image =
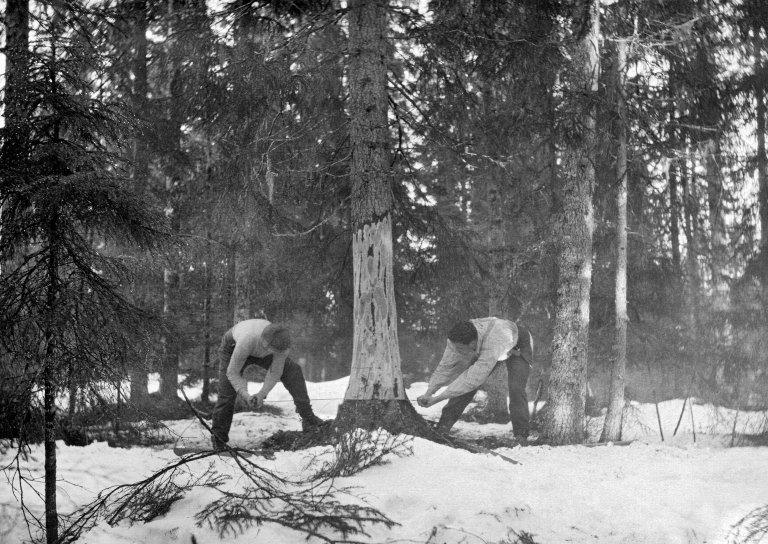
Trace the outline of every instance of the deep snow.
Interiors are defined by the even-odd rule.
[[[369,525],[365,543],[486,543],[515,542],[516,534],[528,533],[539,543],[707,543],[744,542],[743,536],[732,534],[733,525],[753,510],[768,504],[768,447],[729,447],[742,442],[733,435],[763,433],[768,427],[764,412],[740,412],[689,402],[676,435],[672,436],[683,406],[682,399],[658,404],[665,441],[661,442],[655,405],[631,405],[623,437],[636,440],[630,445],[503,448],[497,451],[520,462],[515,465],[495,456],[453,449],[421,439],[413,439],[413,456],[390,456],[387,463],[337,481],[337,485],[355,488],[353,493],[400,524],[392,529]],[[136,481],[177,458],[168,447],[119,449],[98,442],[86,447],[69,447],[59,443],[59,508],[64,513],[92,500],[99,491],[116,484]],[[193,491],[174,504],[168,514],[147,524],[110,527],[103,522],[83,537],[84,544],[142,543],[190,543],[192,534],[199,544],[234,541],[276,543],[307,542],[305,535],[269,524],[248,530],[243,536],[221,539],[215,531],[195,525],[193,516],[212,496],[213,490]],[[299,422],[285,389],[279,384],[267,400],[283,410],[284,415],[236,413],[230,443],[247,447],[280,429],[299,430]],[[28,538],[17,495],[5,481],[0,487],[0,544],[15,544]],[[267,467],[292,478],[302,472],[313,457],[329,455],[330,448],[314,448],[308,451],[278,453],[273,460],[258,460]],[[332,419],[348,382],[342,380],[308,384],[316,413]],[[178,445],[207,444],[204,429],[192,418],[166,422]],[[510,426],[459,422],[454,430],[460,438],[509,434]],[[36,447],[21,467],[42,486],[43,447]],[[232,459],[215,458],[216,470],[237,475]],[[35,513],[43,511],[40,499],[27,489],[23,498]],[[431,420],[438,417],[442,404],[418,411]],[[407,391],[411,400],[423,393],[426,383],[416,383]],[[602,417],[590,420],[592,439],[599,433]],[[211,458],[189,466],[192,472],[205,470]],[[3,466],[12,456],[13,450],[0,453]]]

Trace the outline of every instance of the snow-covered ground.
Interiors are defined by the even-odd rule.
[[[689,402],[681,420],[682,399],[658,404],[665,441],[661,441],[655,405],[632,405],[625,427],[625,438],[636,440],[628,446],[535,446],[495,450],[519,462],[514,465],[497,456],[470,453],[414,438],[412,456],[390,456],[388,462],[335,482],[340,486],[353,488],[354,496],[386,514],[399,525],[389,528],[374,525],[367,528],[369,536],[356,539],[374,543],[474,544],[515,543],[519,534],[528,533],[538,543],[731,543],[747,541],[730,533],[734,524],[753,510],[768,504],[768,447],[731,447],[735,435],[760,433],[768,428],[765,412],[740,412]],[[59,446],[59,508],[64,513],[92,500],[100,491],[112,485],[137,481],[178,458],[165,447],[118,449],[99,442],[86,447],[66,447],[62,442]],[[173,505],[167,514],[146,524],[109,526],[102,522],[80,540],[86,544],[141,543],[191,543],[193,534],[198,544],[241,541],[271,543],[318,542],[299,533],[268,523],[247,530],[244,535],[221,538],[216,531],[195,525],[194,516],[212,497],[213,490],[194,490]],[[299,430],[299,422],[287,393],[279,384],[267,400],[283,409],[284,415],[236,413],[230,443],[247,447],[278,430]],[[0,486],[0,544],[17,544],[29,538],[17,495],[4,480]],[[348,381],[344,380],[308,384],[316,413],[327,418],[333,418]],[[307,451],[278,453],[273,460],[257,460],[265,467],[292,478],[304,471],[311,458],[327,454],[321,447]],[[178,446],[208,443],[204,430],[193,418],[166,422]],[[499,436],[510,432],[509,426],[460,422],[455,429],[459,437]],[[43,460],[42,447],[35,447],[22,468],[42,486]],[[205,470],[213,460],[216,470],[236,476],[238,470],[230,458],[208,458],[190,466],[192,472]],[[34,514],[43,511],[40,499],[27,488],[23,498]],[[437,419],[442,403],[427,409],[417,408],[426,418]],[[417,382],[407,393],[414,400],[427,386]],[[599,434],[601,417],[590,421],[590,433]],[[12,450],[0,454],[0,464],[11,460]]]

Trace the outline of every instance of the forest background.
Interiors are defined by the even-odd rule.
[[[537,344],[531,398],[540,386],[546,399],[551,368],[558,290],[563,288],[561,252],[577,234],[564,231],[569,176],[590,167],[588,233],[589,269],[587,382],[587,410],[606,406],[615,354],[626,351],[626,396],[643,402],[692,396],[733,408],[765,407],[768,289],[768,184],[765,148],[765,109],[768,8],[759,0],[659,0],[602,2],[595,50],[595,86],[580,90],[567,75],[576,60],[569,45],[585,33],[589,2],[542,0],[401,2],[387,3],[388,160],[392,201],[394,279],[402,369],[408,382],[425,380],[442,353],[447,329],[457,320],[493,315],[527,324]],[[174,406],[178,379],[203,381],[203,400],[215,392],[216,348],[221,334],[241,318],[258,317],[289,324],[296,338],[291,352],[312,382],[349,375],[353,333],[353,238],[347,6],[338,0],[206,2],[202,0],[99,3],[5,1],[5,58],[2,186],[4,390],[20,392],[18,365],[29,364],[30,335],[41,334],[49,348],[79,345],[94,361],[109,360],[108,373],[73,356],[41,379],[70,392],[69,415],[100,400],[97,383],[131,380],[122,393],[135,406]],[[588,165],[564,160],[570,145],[592,129]],[[71,202],[72,231],[52,222],[49,209]],[[626,315],[617,314],[616,270],[626,269]],[[19,308],[30,293],[42,301],[33,320]],[[147,374],[160,373],[160,391],[149,398]],[[53,324],[76,323],[57,345]],[[616,322],[626,322],[625,346],[617,346]],[[20,397],[9,394],[0,400],[7,415]],[[620,202],[626,184],[626,229]],[[62,261],[47,251],[62,243]],[[47,269],[54,286],[34,274]],[[621,232],[626,232],[625,263],[621,248]],[[142,310],[129,320],[128,305]]]

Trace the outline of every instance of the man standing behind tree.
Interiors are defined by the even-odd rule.
[[[219,389],[218,400],[213,412],[212,431],[212,444],[214,450],[221,451],[228,440],[236,402],[239,395],[254,411],[260,409],[269,393],[279,380],[293,398],[296,409],[302,420],[302,430],[307,431],[313,430],[324,422],[313,413],[308,395],[306,384],[301,367],[290,359],[287,355],[291,342],[289,330],[283,325],[271,323],[264,319],[250,319],[239,322],[223,335],[219,351]],[[245,368],[254,364],[267,370],[262,387],[254,396],[248,393],[247,380],[242,376]]]
[[[446,434],[458,420],[478,389],[484,384],[497,364],[506,364],[508,372],[509,402],[509,412],[515,438],[522,444],[526,444],[529,431],[529,412],[526,387],[533,356],[533,339],[528,328],[504,319],[491,317],[459,322],[449,330],[446,348],[440,362],[431,377],[425,394],[416,399],[420,406],[427,407],[448,399],[436,428],[438,432]],[[445,384],[447,388],[439,394],[434,394]]]

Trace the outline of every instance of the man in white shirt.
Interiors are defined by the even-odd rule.
[[[213,411],[212,435],[212,445],[215,450],[222,450],[228,439],[236,402],[238,396],[254,410],[262,407],[265,399],[277,382],[281,381],[293,398],[296,409],[302,420],[302,430],[307,431],[315,429],[324,422],[313,413],[308,395],[306,384],[301,367],[290,359],[287,355],[291,342],[290,333],[285,326],[271,323],[264,319],[252,319],[239,322],[223,335],[219,350],[219,387],[218,400]],[[255,395],[249,395],[247,382],[242,373],[249,365],[256,365],[267,370],[262,387]]]
[[[497,364],[506,364],[508,372],[509,400],[509,411],[515,437],[522,443],[526,443],[529,432],[530,420],[526,388],[533,356],[533,341],[530,331],[525,327],[504,319],[489,317],[460,322],[453,326],[449,332],[445,351],[429,382],[427,391],[416,400],[424,408],[448,399],[436,428],[445,435],[458,420],[480,386],[484,384]],[[448,385],[441,393],[435,394],[444,385]]]

